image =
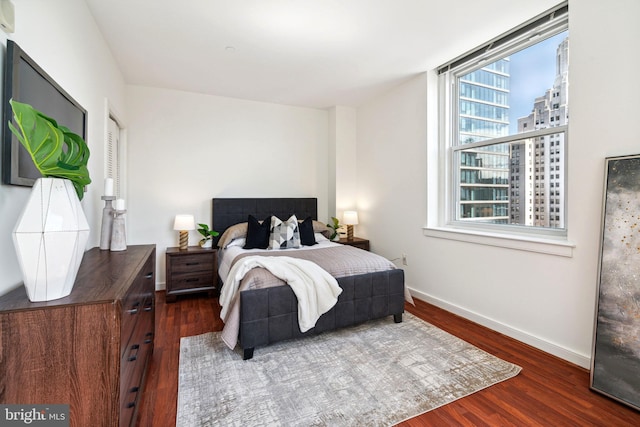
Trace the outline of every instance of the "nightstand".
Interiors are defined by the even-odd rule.
[[[177,247],[169,247],[166,251],[166,302],[174,302],[177,296],[186,294],[202,292],[208,292],[212,297],[216,292],[216,285],[218,280],[217,269],[217,250],[209,248],[202,248],[198,246],[190,246],[185,250],[181,250]]]
[[[357,237],[353,237],[353,240],[349,240],[346,238],[341,238],[338,242],[338,243],[351,246],[357,247],[364,250],[369,251],[369,241],[368,239],[364,239]]]

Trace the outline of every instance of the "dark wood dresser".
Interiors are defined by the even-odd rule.
[[[70,426],[128,426],[135,423],[137,399],[141,394],[147,365],[153,351],[155,316],[155,245],[128,246],[127,250],[118,252],[105,251],[95,248],[85,252],[72,293],[68,296],[54,301],[33,303],[29,301],[23,285],[0,298],[0,404],[70,404]]]

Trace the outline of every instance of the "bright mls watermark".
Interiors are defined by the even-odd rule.
[[[26,426],[24,425],[43,427],[69,427],[69,404],[39,405],[22,405],[16,404],[4,405],[0,405],[0,426]]]

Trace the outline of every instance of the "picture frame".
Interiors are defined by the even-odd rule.
[[[605,179],[605,189],[602,218],[600,253],[594,332],[591,361],[590,388],[636,409],[640,410],[640,330],[640,155],[606,158]]]
[[[9,103],[11,99],[28,104],[50,117],[80,136],[86,141],[88,120],[87,111],[50,76],[17,44],[12,40],[8,40],[6,50],[2,99],[2,156],[2,183],[12,185],[31,187],[41,175],[40,171],[36,168],[30,155],[9,128],[9,122],[13,122],[13,112]]]

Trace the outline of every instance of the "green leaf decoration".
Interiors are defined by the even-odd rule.
[[[87,167],[90,151],[85,141],[78,135],[72,132],[67,128],[58,124],[55,120],[45,115],[28,104],[10,100],[10,104],[12,108],[16,125],[9,121],[9,128],[29,153],[36,167],[43,177],[53,177],[67,179],[72,182],[80,201],[84,195],[84,187],[92,182]]]
[[[199,228],[196,230],[205,238],[202,240],[207,240],[211,238],[211,237],[215,237],[219,235],[218,231],[210,230],[208,225],[203,223],[198,223]]]
[[[338,231],[337,231],[341,226],[339,222],[339,219],[335,217],[331,217],[332,223],[327,223],[326,226],[333,230],[332,234],[330,236],[331,241],[334,237],[338,235]]]

